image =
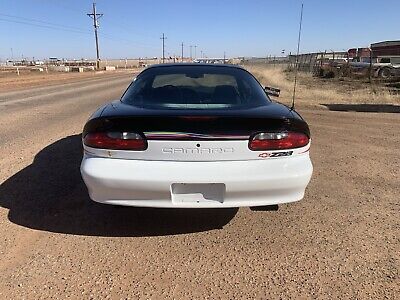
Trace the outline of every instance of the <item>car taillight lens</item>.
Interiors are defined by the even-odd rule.
[[[289,132],[281,132],[279,133],[260,133],[256,135],[250,140],[249,145],[249,149],[255,151],[273,150],[277,150],[297,148],[305,146],[309,143],[309,137],[303,133]]]
[[[88,133],[84,138],[84,144],[89,147],[105,149],[120,150],[126,150],[141,151],[146,150],[147,146],[147,142],[140,134],[128,132],[97,132],[93,133]]]

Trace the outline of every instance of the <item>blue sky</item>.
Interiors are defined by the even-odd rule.
[[[224,50],[228,56],[254,56],[279,55],[282,49],[295,52],[301,2],[305,3],[301,51],[340,50],[361,46],[367,46],[372,42],[400,39],[400,0],[365,0],[361,1],[337,0],[330,1],[318,0],[280,0],[204,0],[200,1],[166,0],[127,1],[121,0],[97,0],[97,11],[105,14],[100,20],[100,53],[102,58],[150,57],[161,55],[161,43],[160,36],[164,32],[167,37],[166,44],[166,53],[181,55],[180,42],[185,43],[185,55],[189,53],[188,45],[197,45],[197,57],[202,50],[208,57],[223,57]],[[11,47],[14,58],[27,57],[46,58],[51,56],[69,58],[93,58],[95,54],[92,20],[85,14],[91,11],[92,1],[84,0],[0,0],[0,61],[11,57]]]

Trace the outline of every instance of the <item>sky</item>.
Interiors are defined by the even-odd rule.
[[[99,36],[100,54],[102,59],[115,58],[161,57],[161,34],[166,33],[165,48],[166,56],[181,55],[181,45],[183,41],[185,57],[189,55],[189,45],[196,45],[196,54],[211,57],[223,57],[225,51],[227,57],[250,56],[260,57],[280,55],[283,49],[286,54],[296,52],[301,3],[304,3],[303,25],[300,52],[308,52],[329,50],[342,51],[354,47],[365,47],[374,42],[400,39],[400,0],[352,0],[279,0],[203,0],[199,1],[167,0],[96,0],[97,12],[104,14],[100,20]],[[52,57],[76,59],[95,57],[95,45],[93,29],[93,22],[86,14],[91,12],[93,1],[83,0],[0,0],[0,60],[25,57],[41,59]],[[195,51],[193,46],[192,51],[193,57]]]

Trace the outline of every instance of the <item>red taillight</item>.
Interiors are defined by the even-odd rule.
[[[309,137],[303,133],[289,132],[283,132],[279,133],[260,133],[256,135],[250,140],[249,145],[249,149],[254,151],[275,150],[298,148],[305,146],[309,143]]]
[[[140,135],[136,133],[124,132],[96,132],[94,133],[88,133],[84,138],[84,144],[89,147],[105,149],[120,150],[126,150],[141,151],[146,150],[147,146],[146,140]]]

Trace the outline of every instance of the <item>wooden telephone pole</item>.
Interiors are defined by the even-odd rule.
[[[90,13],[86,14],[91,18],[93,19],[93,23],[95,36],[96,50],[96,68],[99,69],[100,67],[100,57],[99,52],[98,33],[98,26],[99,28],[98,19],[101,18],[103,15],[104,14],[96,13],[96,3],[93,3],[93,8],[92,13],[88,14]]]
[[[160,38],[162,41],[162,63],[166,62],[165,61],[165,40],[168,38],[164,36],[166,35],[163,33],[161,38]]]

